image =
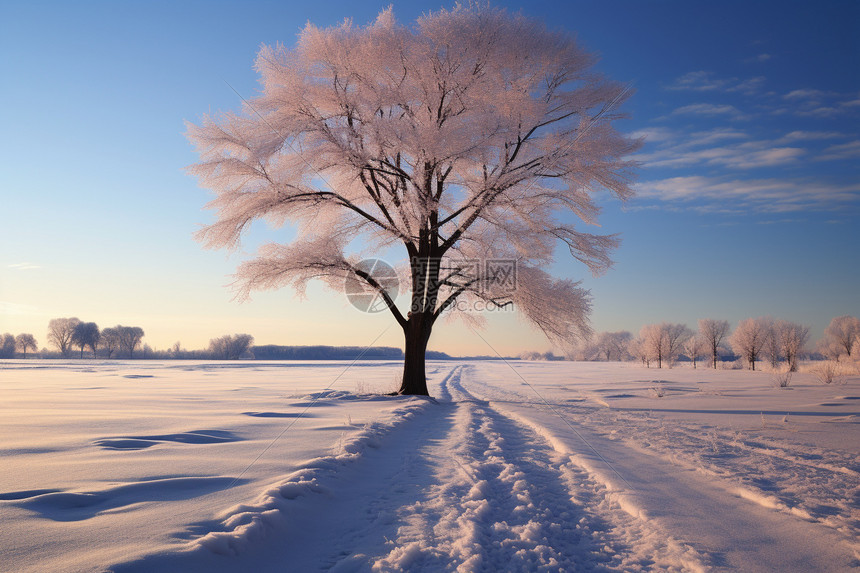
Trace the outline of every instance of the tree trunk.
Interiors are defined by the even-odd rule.
[[[411,313],[404,329],[405,340],[403,377],[400,388],[397,393],[401,395],[429,395],[426,382],[425,363],[425,354],[432,328],[432,316],[428,313]]]

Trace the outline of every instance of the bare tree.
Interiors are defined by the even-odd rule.
[[[21,333],[16,338],[16,345],[18,350],[22,353],[25,359],[28,350],[37,351],[38,347],[36,340],[32,334],[26,333]]]
[[[707,345],[712,360],[713,368],[717,369],[717,361],[719,357],[719,348],[722,342],[729,330],[729,321],[712,319],[701,319],[698,321],[699,333]]]
[[[99,329],[96,323],[92,322],[80,322],[74,327],[72,338],[72,342],[76,345],[80,347],[81,355],[83,359],[83,352],[85,347],[89,346],[92,350],[94,359],[96,356],[96,348],[101,336]]]
[[[633,337],[631,333],[627,331],[619,331],[615,332],[602,332],[597,335],[595,343],[596,350],[599,355],[599,358],[608,361],[616,361],[626,359],[629,355],[628,350],[628,346]]]
[[[640,331],[639,338],[641,346],[640,353],[644,356],[646,365],[649,367],[652,360],[658,362],[658,368],[662,368],[665,350],[665,344],[663,338],[663,332],[658,324],[650,324],[642,327]]]
[[[645,367],[650,367],[650,363],[651,357],[646,343],[641,337],[635,338],[628,344],[628,350],[632,356],[640,361]]]
[[[779,365],[782,355],[782,346],[780,338],[780,332],[777,330],[775,321],[769,317],[763,317],[763,326],[766,332],[766,337],[762,351],[764,355],[768,360],[772,368],[776,369]]]
[[[173,345],[168,351],[173,358],[178,359],[182,357],[185,353],[182,348],[180,341],[176,341]]]
[[[667,356],[670,368],[677,360],[682,351],[684,343],[693,335],[692,331],[684,324],[664,324],[663,326],[666,330]]]
[[[809,339],[809,327],[795,323],[782,320],[775,322],[775,329],[781,345],[781,351],[787,362],[789,372],[797,372],[797,361],[799,356],[803,351]]]
[[[708,343],[698,334],[688,337],[683,346],[685,355],[691,360],[693,368],[696,369],[697,360],[708,351]]]
[[[101,345],[107,354],[107,358],[110,359],[115,351],[119,350],[120,344],[120,334],[117,329],[121,327],[118,326],[113,328],[106,328],[101,331]]]
[[[254,339],[250,334],[237,334],[235,335],[227,335],[214,339],[210,340],[209,349],[215,357],[225,360],[235,360],[240,358],[249,351]]]
[[[15,336],[9,333],[0,335],[0,358],[15,358],[16,342]]]
[[[291,286],[301,293],[310,279],[320,279],[340,290],[348,276],[358,277],[380,296],[405,335],[405,359],[400,394],[426,394],[425,353],[436,320],[447,311],[473,316],[474,305],[514,306],[552,340],[566,346],[589,331],[590,296],[576,281],[555,279],[545,272],[558,241],[596,274],[607,269],[617,237],[586,233],[571,222],[576,217],[588,224],[596,222],[595,192],[604,191],[623,199],[629,197],[633,163],[622,158],[639,146],[611,127],[629,90],[592,71],[594,60],[569,37],[519,15],[477,4],[428,13],[410,27],[397,23],[390,8],[365,28],[346,23],[324,30],[309,24],[301,33],[296,49],[263,47],[255,65],[262,77],[262,94],[246,102],[243,114],[224,114],[188,128],[202,160],[189,170],[217,195],[208,207],[218,210],[218,220],[201,231],[198,238],[211,248],[236,248],[245,230],[257,219],[296,225],[299,234],[291,244],[270,244],[238,268],[236,284],[240,300],[254,290]],[[386,288],[360,265],[361,254],[400,245],[408,262],[408,311],[400,309]],[[497,268],[474,261],[516,260],[516,288],[499,277]]]
[[[734,351],[743,357],[747,362],[751,370],[755,370],[755,363],[759,358],[768,340],[769,334],[769,327],[771,320],[766,317],[760,317],[754,319],[752,318],[741,321],[730,338],[730,342]]]
[[[650,360],[656,360],[660,369],[665,361],[669,367],[675,362],[681,350],[684,341],[693,334],[686,325],[665,323],[645,325],[640,332],[640,338],[645,347],[644,351],[646,352]]]
[[[836,359],[843,355],[847,355],[850,358],[860,338],[860,318],[847,315],[833,318],[824,332],[824,345],[832,348]]]
[[[133,358],[133,353],[135,349],[140,343],[144,335],[143,329],[139,327],[130,327],[119,325],[113,328],[117,334],[117,338],[118,346],[129,358]]]
[[[75,328],[81,321],[75,317],[70,318],[60,318],[49,320],[48,341],[56,347],[64,357],[68,357],[72,347],[72,340]]]

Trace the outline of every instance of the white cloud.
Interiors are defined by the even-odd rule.
[[[793,131],[788,133],[779,140],[781,142],[788,142],[807,141],[833,139],[844,137],[842,133],[831,131]]]
[[[744,137],[743,132],[727,132],[723,134],[713,133],[704,135],[698,140],[694,139],[678,145],[664,148],[650,153],[637,154],[633,157],[647,167],[679,168],[697,165],[726,167],[736,169],[750,169],[788,164],[806,154],[806,150],[796,147],[775,146],[771,141],[753,141],[717,147],[698,148],[706,144],[716,142],[721,135],[725,137]]]
[[[858,98],[840,103],[840,106],[845,107],[856,107],[860,106],[860,97],[858,97]]]
[[[704,71],[693,71],[682,76],[666,87],[666,89],[677,91],[694,91],[703,92],[712,91],[741,92],[749,94],[759,91],[765,82],[765,78],[760,76],[744,80],[735,77],[731,78],[718,78],[712,72]]]
[[[848,94],[811,89],[798,89],[783,95],[782,99],[792,106],[775,108],[771,113],[777,115],[789,113],[804,117],[827,118],[856,112],[857,107],[860,107],[860,98],[855,94]]]
[[[835,160],[860,158],[860,140],[856,140],[847,143],[829,146],[824,150],[822,155],[817,159],[824,160]]]
[[[8,316],[17,316],[37,314],[39,310],[35,307],[27,305],[15,303],[7,301],[0,301],[0,314]]]
[[[784,99],[793,100],[800,100],[819,99],[827,95],[824,91],[813,89],[797,89],[788,93],[783,96]]]
[[[672,113],[674,115],[694,115],[717,116],[722,116],[729,115],[738,118],[742,115],[738,109],[731,105],[727,105],[707,104],[703,103],[701,104],[692,104],[675,109]]]
[[[641,199],[673,203],[683,203],[687,208],[709,212],[741,212],[778,213],[811,210],[833,210],[850,203],[860,203],[860,185],[839,185],[790,179],[767,179],[731,180],[700,176],[689,176],[642,182],[636,185],[637,196]]]
[[[16,270],[27,270],[40,269],[41,266],[33,263],[27,262],[17,263],[8,265],[7,269],[8,268]]]
[[[652,128],[646,128],[629,133],[628,136],[632,138],[645,138],[646,143],[656,143],[668,141],[674,139],[676,136],[675,132],[667,128],[654,127]]]
[[[688,147],[695,147],[707,145],[717,142],[735,139],[748,139],[748,134],[742,131],[732,128],[716,128],[711,130],[695,132],[690,135],[690,140],[683,146]]]

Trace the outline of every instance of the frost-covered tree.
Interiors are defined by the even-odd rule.
[[[16,338],[16,348],[22,353],[25,359],[28,350],[37,351],[38,347],[35,337],[31,334],[27,333],[21,333]]]
[[[698,322],[699,334],[706,343],[711,357],[713,368],[716,369],[719,356],[719,349],[723,340],[729,332],[729,321],[712,319],[700,319]]]
[[[215,358],[226,360],[235,360],[240,358],[249,351],[254,339],[250,334],[237,334],[235,335],[226,335],[215,339],[211,339],[209,345],[209,349]]]
[[[70,318],[59,318],[50,320],[48,328],[48,341],[58,349],[64,357],[68,357],[73,345],[72,339],[75,328],[81,321],[75,317]]]
[[[860,342],[860,318],[852,316],[846,315],[833,318],[824,332],[824,337],[823,346],[831,348],[836,359],[845,354],[850,358]]]
[[[776,369],[779,365],[782,355],[782,346],[780,336],[780,332],[777,330],[775,321],[769,317],[762,318],[766,332],[766,339],[762,351],[763,355],[767,358],[772,368]]]
[[[116,333],[118,348],[125,352],[129,358],[133,358],[133,351],[139,346],[144,335],[143,329],[139,327],[130,327],[118,325],[113,329]]]
[[[89,346],[92,350],[94,359],[96,354],[96,350],[101,334],[97,324],[93,322],[80,322],[74,328],[72,336],[72,343],[80,348],[82,359],[83,353],[85,347]]]
[[[771,320],[766,317],[761,317],[753,319],[752,318],[741,321],[730,337],[730,343],[733,350],[741,356],[748,363],[750,370],[755,370],[755,362],[759,360],[762,352],[768,342]]]
[[[112,356],[119,348],[120,346],[120,334],[118,330],[119,326],[111,328],[111,327],[103,329],[101,333],[101,346],[106,353],[109,360]]]
[[[608,361],[616,361],[625,359],[630,355],[628,351],[628,346],[633,337],[631,333],[627,331],[618,331],[616,332],[602,332],[597,335],[594,345],[597,355],[596,359]]]
[[[800,355],[803,351],[809,339],[809,327],[800,324],[782,320],[778,320],[774,325],[775,331],[780,342],[781,352],[787,363],[790,372],[797,372],[797,361]]]
[[[0,336],[0,358],[15,358],[16,342],[15,336],[9,333],[6,333]]]
[[[650,367],[650,360],[651,358],[646,344],[640,336],[630,341],[628,345],[628,351],[632,357],[639,360],[645,367]]]
[[[245,102],[243,112],[207,117],[187,131],[202,160],[189,169],[216,196],[208,206],[217,211],[217,221],[201,230],[198,238],[210,248],[235,248],[253,220],[264,219],[275,225],[291,224],[299,231],[292,243],[263,245],[257,257],[239,266],[236,284],[240,300],[255,290],[291,286],[301,293],[310,279],[320,279],[341,290],[347,277],[358,277],[381,297],[405,335],[405,361],[400,394],[427,394],[424,360],[433,325],[446,311],[481,320],[467,309],[480,305],[513,306],[552,340],[565,345],[589,330],[590,296],[576,281],[555,279],[545,271],[559,242],[596,274],[608,268],[617,237],[588,233],[572,222],[596,223],[595,193],[629,197],[633,163],[623,158],[639,144],[620,135],[611,125],[628,90],[593,71],[594,57],[582,50],[568,34],[552,31],[531,19],[482,5],[461,6],[426,14],[410,27],[397,22],[390,8],[364,28],[350,23],[323,29],[307,24],[294,47],[262,47],[255,64],[263,85],[260,95]],[[406,310],[357,262],[398,244],[409,267],[404,276],[409,298]],[[474,263],[502,259],[516,261],[515,286],[492,265]]]
[[[700,334],[696,334],[689,337],[683,344],[683,350],[685,355],[691,360],[693,368],[695,369],[697,364],[697,360],[708,351],[708,343],[702,338]]]
[[[660,369],[665,361],[671,367],[680,353],[683,344],[692,334],[689,328],[682,324],[673,324],[664,322],[659,324],[652,324],[644,326],[640,332],[640,339],[648,358],[648,362],[656,360]]]

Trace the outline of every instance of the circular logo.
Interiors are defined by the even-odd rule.
[[[347,277],[344,287],[347,298],[353,306],[363,312],[372,313],[382,312],[388,308],[382,293],[368,281],[366,277],[377,283],[393,301],[399,293],[399,281],[395,270],[387,263],[378,259],[366,259],[359,262],[356,266],[356,271]]]

